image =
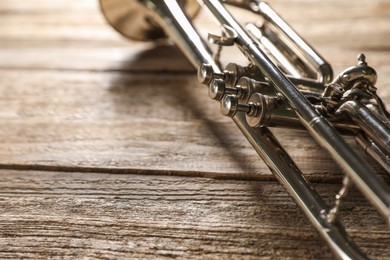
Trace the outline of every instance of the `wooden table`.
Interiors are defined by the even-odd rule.
[[[186,59],[172,46],[132,42],[121,37],[106,24],[99,10],[97,0],[70,1],[60,0],[1,0],[0,8],[0,258],[204,258],[334,258],[316,231],[275,179],[231,121],[220,115],[218,104],[207,99],[207,90],[197,83],[194,70]],[[357,53],[364,51],[369,64],[376,68],[379,75],[378,89],[386,103],[390,105],[390,2],[376,0],[308,1],[269,0],[270,4],[331,62],[336,72],[355,64]],[[340,187],[341,171],[305,132],[275,129],[275,133],[309,179],[330,204]],[[351,235],[370,258],[390,258],[390,232],[379,215],[357,191],[353,190],[345,202],[342,220]],[[208,27],[201,17],[198,24]]]

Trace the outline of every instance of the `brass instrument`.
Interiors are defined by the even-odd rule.
[[[209,97],[220,102],[222,115],[231,117],[259,155],[317,229],[333,251],[336,256],[345,259],[358,259],[366,257],[350,238],[337,218],[341,201],[351,185],[355,185],[384,218],[390,225],[390,188],[380,175],[349,146],[339,133],[353,135],[365,152],[381,165],[383,172],[390,173],[390,116],[385,107],[384,103],[376,93],[376,85],[377,78],[375,70],[368,65],[363,54],[358,55],[358,65],[347,69],[334,78],[331,66],[308,44],[265,2],[256,0],[100,0],[102,10],[109,23],[122,34],[133,40],[146,41],[167,37],[177,45],[198,70],[198,80],[209,87]],[[335,206],[329,207],[317,193],[267,127],[289,127],[306,129],[313,137],[331,156],[345,172],[342,188],[336,198]],[[241,66],[234,63],[229,64],[223,69],[207,44],[194,27],[191,20],[201,8],[206,9],[220,24],[224,32],[219,35],[209,34],[208,41],[219,46],[236,46],[249,61],[249,66]],[[227,8],[229,6],[244,9],[261,17],[262,23],[249,23],[242,25],[235,19]]]

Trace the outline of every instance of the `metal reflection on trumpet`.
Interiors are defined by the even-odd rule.
[[[331,66],[307,43],[265,2],[258,0],[166,0],[100,0],[102,10],[109,23],[122,34],[134,40],[155,40],[166,36],[177,45],[198,70],[198,80],[209,87],[209,97],[220,102],[222,114],[231,117],[259,155],[328,243],[335,254],[341,258],[359,259],[366,257],[349,237],[337,218],[342,199],[352,184],[360,190],[384,218],[390,225],[390,188],[376,172],[345,142],[340,133],[356,136],[357,143],[375,160],[382,166],[384,172],[389,173],[390,143],[390,117],[383,102],[376,92],[377,75],[374,69],[368,65],[364,54],[359,54],[357,65],[347,69],[334,78]],[[333,207],[326,205],[267,127],[289,127],[306,129],[313,137],[331,156],[345,172],[343,186]],[[223,69],[206,42],[195,29],[190,19],[196,15],[201,8],[206,9],[221,26],[224,32],[219,35],[209,34],[208,40],[221,50],[222,46],[236,46],[249,61],[249,66],[240,66],[232,62]],[[248,23],[242,26],[226,8],[228,4],[259,15],[262,19],[262,23]]]

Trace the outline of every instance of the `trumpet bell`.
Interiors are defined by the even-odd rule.
[[[151,41],[167,37],[164,31],[155,19],[155,14],[150,9],[146,7],[143,1],[135,0],[99,0],[100,4],[101,10],[109,24],[122,35],[133,40],[140,41]],[[186,13],[189,18],[194,18],[197,14],[200,8],[199,4],[195,1],[191,0],[179,0],[179,4]]]

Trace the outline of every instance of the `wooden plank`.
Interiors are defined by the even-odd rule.
[[[209,258],[251,259],[260,257],[271,258],[283,258],[332,259],[333,257],[327,247],[297,207],[280,187],[268,182],[241,181],[165,176],[66,173],[56,172],[4,171],[0,172],[0,258],[16,257],[29,258],[54,257],[91,258],[151,258],[178,257],[184,259],[204,257]],[[379,215],[371,208],[359,194],[354,191],[345,203],[343,211],[345,224],[356,241],[371,258],[381,258],[389,255],[390,232]],[[324,196],[333,196],[339,185],[323,184],[316,186]]]
[[[58,69],[111,70],[115,69],[134,70],[192,70],[188,65],[181,66],[175,55],[164,55],[164,51],[155,52],[153,56],[144,56],[130,67],[122,65],[129,61],[134,60],[136,54],[153,47],[149,44],[142,44],[128,41],[122,38],[105,23],[97,5],[97,1],[91,0],[84,3],[79,6],[58,1],[53,3],[45,1],[28,4],[12,1],[13,4],[0,4],[2,15],[0,19],[0,68]],[[361,1],[357,4],[350,0],[343,0],[336,3],[305,1],[273,1],[272,5],[289,22],[334,65],[337,72],[355,63],[356,54],[363,51],[367,54],[369,62],[375,66],[381,65],[388,66],[386,55],[381,52],[389,52],[388,44],[389,40],[388,11],[390,6],[382,1]],[[210,21],[204,13],[197,21],[204,35],[210,27]],[[167,56],[172,58],[169,63],[165,62]],[[160,59],[156,59],[156,55],[162,55]],[[14,59],[15,56],[24,58]]]
[[[101,169],[102,171],[139,172],[211,176],[238,178],[254,178],[267,179],[272,178],[267,168],[229,119],[219,115],[219,109],[216,103],[203,101],[207,90],[193,85],[194,77],[183,75],[163,75],[133,74],[84,72],[24,71],[24,76],[20,78],[20,71],[3,71],[0,105],[3,109],[0,113],[0,149],[1,167],[29,169],[67,169],[82,168],[86,171]],[[307,133],[299,131],[283,130],[273,130],[311,180],[334,181],[340,178],[340,172],[325,153],[313,142]]]

